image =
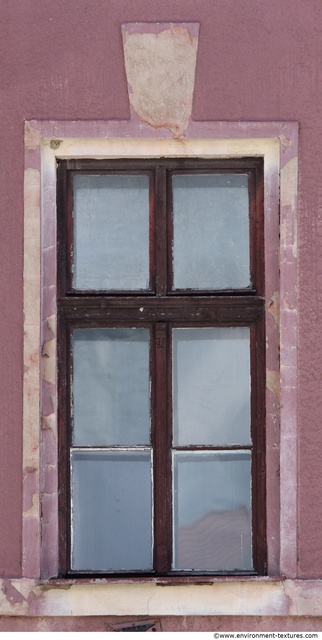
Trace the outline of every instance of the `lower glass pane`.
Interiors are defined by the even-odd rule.
[[[252,570],[251,499],[251,455],[250,451],[210,452],[192,451],[194,452],[173,452],[173,494],[174,498],[173,513],[173,570],[226,571]]]
[[[94,571],[115,571],[150,570],[152,566],[152,493],[151,470],[151,451],[72,451],[72,551],[71,570]]]

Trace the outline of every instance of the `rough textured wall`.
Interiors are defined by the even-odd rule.
[[[274,617],[249,617],[205,616],[193,617],[183,616],[179,617],[174,616],[146,619],[142,620],[138,618],[134,623],[138,624],[155,623],[156,631],[168,631],[194,632],[198,631],[219,632],[236,631],[234,632],[251,631],[256,632],[279,631],[290,632],[315,631],[321,628],[322,622],[321,617]],[[94,616],[80,618],[74,617],[54,618],[56,617],[36,618],[0,617],[0,632],[9,631],[21,632],[30,631],[51,631],[55,632],[62,631],[112,631],[116,628],[125,628],[133,624],[133,619],[126,617],[122,618]]]
[[[0,322],[0,430],[1,436],[0,459],[0,575],[19,576],[21,568],[22,321],[23,165],[23,120],[28,119],[128,119],[129,113],[121,39],[121,23],[140,21],[200,21],[200,32],[193,117],[202,120],[294,120],[300,121],[300,196],[299,205],[300,257],[300,379],[300,427],[299,576],[304,577],[322,577],[322,500],[321,431],[322,397],[320,390],[322,367],[322,348],[319,323],[322,310],[322,254],[320,248],[322,237],[322,206],[320,136],[322,77],[320,70],[322,55],[322,6],[320,0],[247,0],[164,0],[160,3],[136,0],[50,0],[0,0],[0,137],[1,141],[0,164],[1,259],[0,276],[1,307]]]

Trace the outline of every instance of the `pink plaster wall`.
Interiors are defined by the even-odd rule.
[[[166,616],[157,618],[144,618],[141,623],[149,621],[155,622],[158,631],[167,632],[196,632],[200,631],[207,632],[225,632],[230,631],[237,632],[266,632],[279,631],[287,632],[316,631],[322,629],[322,617],[276,617],[268,617],[262,618],[245,616],[232,618],[225,616],[201,616],[197,617],[187,616]],[[116,625],[124,627],[134,622],[133,618],[125,617],[120,618],[96,616],[92,617],[65,617],[60,619],[56,617],[36,618],[20,618],[14,617],[0,617],[0,632],[11,631],[17,632],[34,631],[40,632],[49,631],[55,632],[68,631],[104,632],[113,631]],[[135,624],[140,624],[140,617],[135,620]]]
[[[200,32],[193,116],[194,120],[291,120],[300,122],[300,181],[299,214],[300,267],[299,282],[300,327],[299,426],[299,577],[322,577],[322,467],[321,463],[322,437],[321,421],[322,415],[322,347],[320,324],[322,309],[322,189],[321,119],[322,75],[320,69],[322,57],[322,6],[320,0],[247,0],[164,0],[160,3],[141,0],[17,0],[0,0],[0,201],[1,205],[0,264],[1,313],[0,318],[0,488],[0,575],[13,577],[21,575],[22,326],[23,158],[23,121],[33,119],[126,119],[130,116],[123,61],[121,23],[140,21],[200,22]]]

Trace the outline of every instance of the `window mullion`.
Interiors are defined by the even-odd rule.
[[[154,494],[155,498],[154,511],[154,524],[155,570],[159,573],[166,573],[170,570],[171,556],[171,481],[169,475],[171,468],[171,461],[169,457],[168,409],[167,405],[168,391],[167,387],[169,383],[167,374],[169,342],[166,323],[158,322],[155,328],[155,421],[154,444]]]
[[[257,166],[256,170],[249,173],[249,195],[250,217],[250,256],[251,278],[252,284],[258,294],[263,296],[264,290],[264,242],[263,189],[263,175]]]
[[[157,296],[165,295],[167,290],[167,231],[166,208],[166,170],[165,166],[157,166],[155,171],[156,191],[156,292]]]

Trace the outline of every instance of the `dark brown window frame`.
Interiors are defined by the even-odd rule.
[[[178,159],[138,160],[74,160],[60,161],[57,168],[57,258],[58,355],[59,495],[60,575],[69,577],[118,576],[114,573],[80,572],[70,571],[70,474],[69,453],[71,442],[71,420],[70,415],[72,366],[70,340],[72,329],[82,327],[150,327],[152,336],[150,361],[153,383],[152,404],[154,419],[152,428],[155,471],[154,496],[155,505],[154,538],[154,569],[150,574],[135,572],[136,576],[184,576],[188,579],[201,573],[171,571],[171,540],[172,536],[171,507],[171,481],[165,482],[164,477],[171,478],[171,362],[170,328],[178,326],[208,327],[225,326],[249,326],[251,338],[251,389],[252,475],[252,523],[254,572],[202,572],[205,576],[217,575],[266,574],[266,564],[265,394],[264,242],[263,187],[263,161],[258,158],[224,160]],[[209,291],[173,290],[171,284],[171,254],[172,218],[169,182],[173,173],[206,172],[219,173],[248,173],[250,178],[250,264],[252,287],[248,289]],[[146,291],[73,291],[72,286],[72,256],[73,250],[72,207],[72,175],[81,172],[85,174],[111,173],[147,173],[150,177],[150,289]],[[204,447],[194,446],[195,450],[228,450],[234,447]],[[167,474],[160,473],[161,460],[166,460]],[[166,432],[160,426],[168,424]]]

